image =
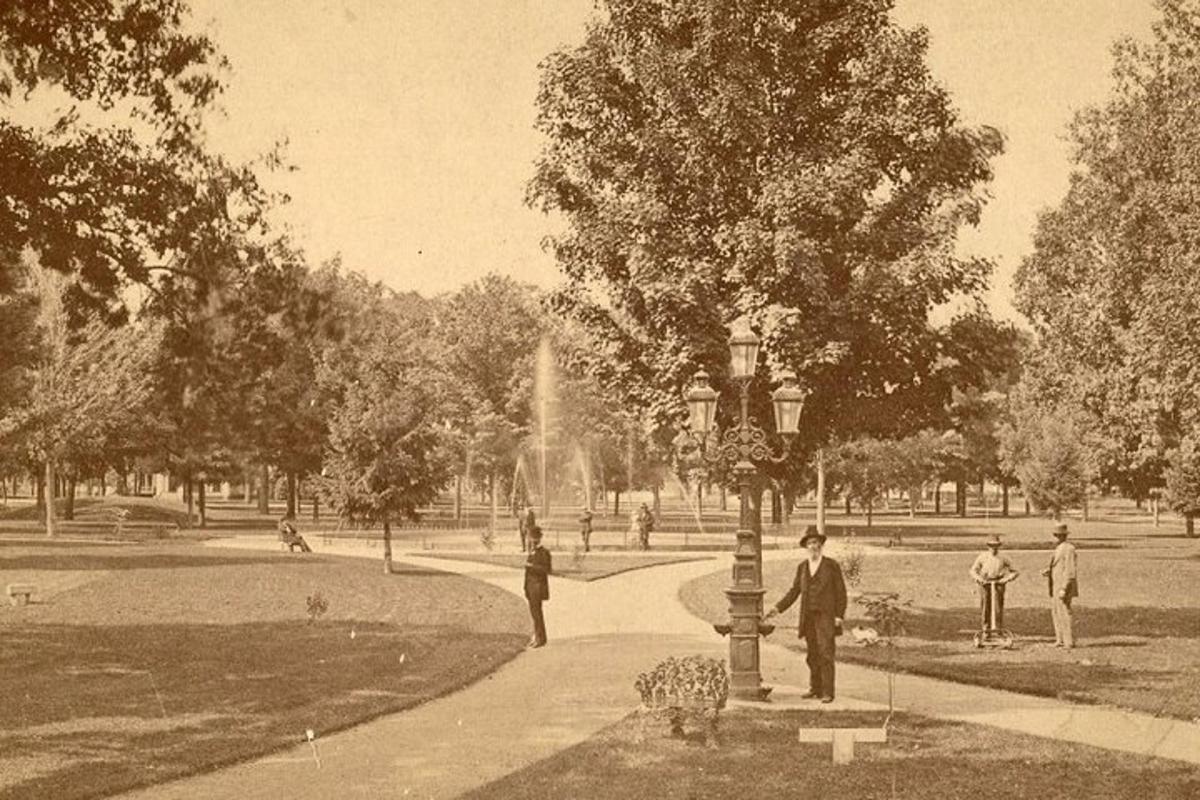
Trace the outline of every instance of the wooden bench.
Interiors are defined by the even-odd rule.
[[[11,583],[7,585],[6,592],[12,605],[16,606],[29,605],[32,595],[36,590],[35,584],[19,583]]]
[[[799,743],[832,743],[832,759],[834,764],[848,764],[854,760],[854,748],[856,742],[883,743],[887,742],[887,733],[884,727],[875,728],[800,728],[798,738]]]

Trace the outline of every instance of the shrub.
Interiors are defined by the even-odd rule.
[[[309,624],[315,623],[317,619],[328,611],[328,602],[319,592],[315,592],[306,598],[307,612],[309,619]]]
[[[635,683],[643,704],[647,706],[668,704],[683,699],[713,703],[717,709],[724,707],[729,691],[729,677],[724,661],[697,655],[682,658],[670,657],[658,664],[653,670],[639,675]]]
[[[634,684],[642,700],[638,738],[644,738],[647,716],[667,716],[672,736],[683,736],[685,717],[702,718],[705,743],[711,747],[717,746],[717,726],[719,710],[725,706],[729,691],[729,676],[723,661],[697,655],[682,658],[668,657],[649,672],[640,674]]]

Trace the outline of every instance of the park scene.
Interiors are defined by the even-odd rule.
[[[1200,798],[1200,212],[1200,0],[1016,0],[998,5],[929,0],[520,0],[502,3],[255,0],[0,1],[0,800],[244,798],[725,798],[811,794],[825,799]]]

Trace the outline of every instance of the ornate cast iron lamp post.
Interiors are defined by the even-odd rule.
[[[775,627],[761,623],[763,596],[760,527],[750,500],[751,486],[758,473],[754,461],[778,463],[787,458],[792,437],[796,434],[805,395],[797,386],[795,374],[789,371],[780,374],[782,385],[772,394],[777,432],[785,438],[782,455],[775,456],[767,442],[765,431],[757,425],[749,413],[749,391],[757,362],[759,339],[749,330],[734,332],[729,342],[733,380],[738,384],[740,396],[740,414],[737,425],[718,435],[716,445],[706,452],[705,445],[713,432],[718,393],[709,386],[709,376],[704,370],[696,374],[692,388],[685,395],[689,410],[691,433],[700,442],[702,458],[711,463],[730,462],[739,486],[740,511],[731,586],[725,590],[730,603],[730,623],[713,626],[721,634],[730,636],[731,693],[740,699],[765,700],[772,688],[762,686],[760,667],[759,636],[769,634]]]

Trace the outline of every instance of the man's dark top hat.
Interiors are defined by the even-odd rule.
[[[800,540],[800,546],[806,546],[809,541],[814,539],[820,541],[822,544],[826,542],[827,537],[821,534],[814,528],[808,528],[805,532]]]

